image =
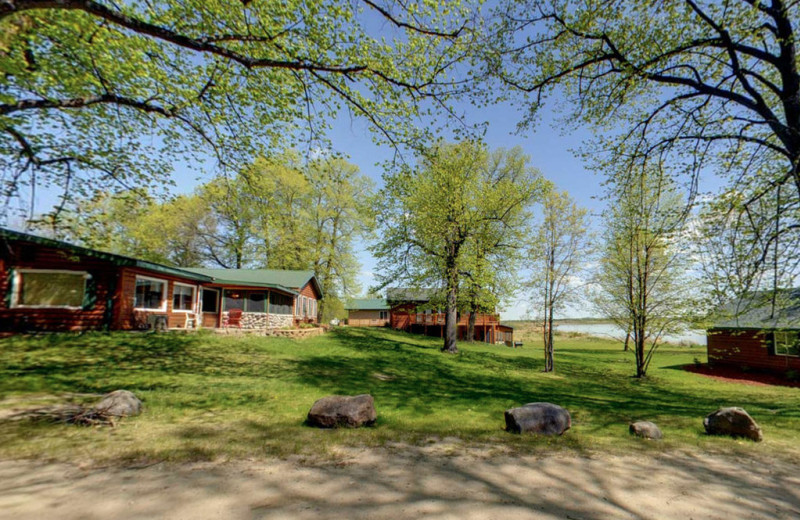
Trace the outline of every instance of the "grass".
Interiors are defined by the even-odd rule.
[[[761,387],[716,381],[678,369],[705,355],[705,348],[664,345],[659,349],[646,380],[633,379],[633,354],[622,352],[619,343],[587,337],[558,337],[554,374],[542,374],[542,355],[535,338],[527,337],[523,349],[477,344],[460,344],[461,354],[450,356],[439,353],[439,340],[382,329],[342,329],[307,340],[258,337],[232,337],[209,334],[160,334],[98,333],[9,337],[0,341],[0,412],[46,402],[49,397],[70,394],[98,394],[121,388],[133,391],[144,401],[147,410],[141,416],[122,420],[118,426],[89,428],[20,420],[0,420],[0,458],[38,458],[60,460],[131,461],[229,459],[292,455],[335,456],[342,447],[379,446],[394,442],[422,444],[453,436],[468,444],[488,445],[502,451],[533,453],[567,450],[581,453],[688,450],[796,456],[800,438],[800,388]],[[375,428],[353,430],[318,430],[304,425],[305,415],[315,400],[329,394],[366,393],[374,395],[379,418]],[[518,436],[503,432],[503,410],[536,400],[561,404],[572,413],[574,427],[561,438]],[[720,406],[744,406],[762,426],[766,440],[762,443],[704,436],[701,419]],[[627,435],[628,422],[639,419],[654,420],[665,433],[665,441],[653,444]]]

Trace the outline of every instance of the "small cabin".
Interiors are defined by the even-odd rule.
[[[351,300],[346,306],[348,313],[348,325],[357,327],[386,326],[412,333],[440,337],[444,337],[445,314],[435,303],[442,299],[436,297],[437,293],[432,289],[417,289],[389,288],[386,299],[361,299]],[[513,328],[500,322],[499,314],[479,311],[475,317],[475,339],[480,342],[513,344]],[[457,321],[457,337],[463,340],[467,338],[469,319],[469,313],[459,313]]]
[[[351,326],[360,327],[384,327],[389,325],[390,321],[389,316],[390,308],[385,299],[373,299],[354,299],[347,302],[344,309],[348,312],[347,324]]]
[[[800,372],[800,289],[780,290],[775,298],[774,305],[770,292],[754,293],[726,305],[717,313],[720,317],[707,331],[708,360],[710,364],[785,373],[790,370]]]
[[[288,270],[179,268],[74,245],[66,242],[0,228],[0,297],[0,332],[111,330],[206,328],[219,328],[235,324],[229,321],[230,313],[235,310],[237,328],[282,328],[317,322],[318,300],[323,296],[313,272]]]

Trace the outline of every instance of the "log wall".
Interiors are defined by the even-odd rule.
[[[710,329],[707,336],[708,362],[712,364],[735,366],[739,368],[750,368],[784,372],[788,370],[800,370],[800,358],[792,356],[774,355],[768,345],[769,333],[762,330],[746,329]]]

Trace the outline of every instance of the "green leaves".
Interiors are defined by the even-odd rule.
[[[450,102],[461,90],[450,71],[465,57],[472,39],[446,36],[465,25],[469,8],[456,3],[333,2],[320,0],[260,1],[243,6],[238,0],[164,0],[156,2],[73,2],[48,5],[21,0],[10,4],[0,17],[0,164],[8,198],[23,198],[21,178],[58,187],[67,199],[110,186],[162,185],[169,178],[171,162],[211,160],[226,171],[236,170],[268,151],[287,149],[301,142],[325,147],[329,123],[341,109],[365,119],[379,141],[395,147],[414,146],[430,138],[430,119],[450,112]],[[86,104],[85,100],[111,94],[116,101]]]
[[[541,196],[544,186],[538,172],[529,167],[527,157],[519,149],[490,151],[482,144],[470,141],[452,144],[442,143],[419,154],[416,169],[404,168],[384,174],[385,187],[376,195],[379,241],[370,248],[378,260],[379,285],[458,288],[463,297],[458,304],[465,310],[473,304],[493,310],[500,298],[509,295],[507,280],[516,271],[520,243],[525,233],[531,204]]]

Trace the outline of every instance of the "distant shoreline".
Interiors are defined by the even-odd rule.
[[[604,318],[565,318],[563,319],[555,319],[554,322],[556,325],[561,324],[604,324],[613,325],[613,322]],[[503,323],[534,323],[539,320],[527,319],[524,320],[502,320]]]

